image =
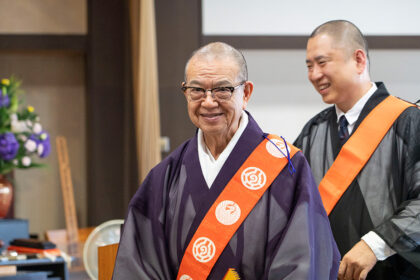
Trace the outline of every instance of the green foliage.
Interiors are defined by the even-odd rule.
[[[39,118],[32,106],[22,107],[23,92],[20,87],[22,83],[12,76],[10,79],[2,79],[0,85],[0,174],[7,174],[15,168],[20,168],[24,169],[43,166],[32,161],[32,157],[36,155],[40,157],[47,157],[51,149],[48,134],[42,130],[42,126],[39,122]]]

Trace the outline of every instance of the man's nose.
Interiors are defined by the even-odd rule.
[[[202,101],[202,105],[208,106],[212,106],[217,105],[217,103],[215,99],[213,98],[212,93],[210,89],[208,89],[207,91],[206,89],[204,100]]]
[[[313,81],[319,80],[322,76],[323,75],[321,70],[318,66],[314,66],[312,70],[309,73],[309,78],[312,82]]]

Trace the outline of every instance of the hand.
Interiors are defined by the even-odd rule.
[[[344,255],[340,264],[338,275],[338,280],[349,280],[353,279],[362,280],[366,279],[368,273],[373,267],[376,264],[377,260],[375,255],[369,246],[362,240],[357,243],[354,246],[351,250]]]

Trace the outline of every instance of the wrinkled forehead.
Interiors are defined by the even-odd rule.
[[[205,78],[222,79],[231,80],[232,82],[236,81],[239,75],[239,65],[233,58],[224,56],[195,56],[191,58],[186,67],[186,80],[188,81],[192,79],[207,79]]]

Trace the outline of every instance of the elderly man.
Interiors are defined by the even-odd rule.
[[[325,23],[315,29],[308,40],[306,60],[309,79],[326,104],[334,104],[311,119],[303,129],[295,144],[302,149],[311,167],[329,217],[334,236],[343,258],[339,270],[339,279],[412,279],[420,279],[420,271],[415,266],[420,268],[420,110],[414,105],[390,96],[383,83],[371,83],[368,68],[368,49],[363,35],[354,24],[342,19]]]
[[[211,43],[196,51],[186,65],[185,81],[182,87],[188,106],[189,117],[198,130],[195,136],[183,144],[151,171],[130,203],[129,210],[119,248],[113,279],[277,279],[336,279],[338,268],[339,255],[331,233],[328,220],[306,160],[300,152],[281,138],[263,133],[249,113],[244,111],[253,91],[253,83],[247,80],[247,66],[244,58],[239,51],[224,43]]]

